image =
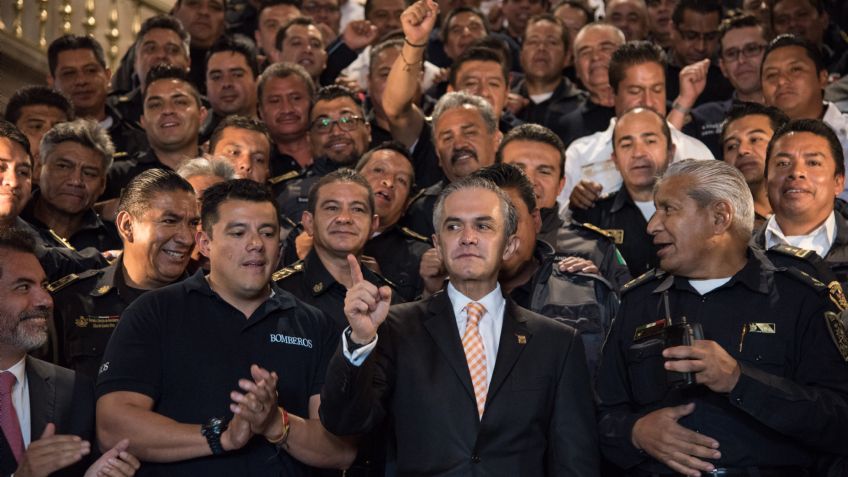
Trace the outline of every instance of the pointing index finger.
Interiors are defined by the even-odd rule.
[[[364,281],[364,277],[361,270],[358,262],[355,256],[351,254],[347,254],[347,258],[353,283],[355,285]]]

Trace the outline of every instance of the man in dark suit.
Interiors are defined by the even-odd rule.
[[[52,300],[46,289],[46,276],[35,255],[32,237],[23,230],[3,227],[0,231],[0,337],[0,462],[0,475],[6,476],[13,473],[16,477],[65,476],[91,475],[132,476],[139,465],[137,459],[125,452],[129,441],[123,440],[85,471],[85,467],[92,459],[87,458],[92,450],[88,439],[94,436],[94,409],[93,388],[90,381],[76,378],[74,372],[28,356],[27,351],[40,347],[47,338],[47,326],[52,314]]]
[[[507,195],[488,180],[468,177],[444,187],[434,210],[434,242],[451,279],[445,290],[422,301],[390,307],[391,290],[365,282],[357,266],[351,266],[354,282],[345,299],[345,314],[351,326],[343,334],[342,345],[330,363],[322,394],[321,419],[327,429],[342,436],[367,432],[389,418],[396,437],[397,475],[598,475],[598,453],[589,381],[581,342],[572,328],[518,307],[511,299],[505,297],[497,281],[502,262],[514,254],[518,246],[516,212]]]

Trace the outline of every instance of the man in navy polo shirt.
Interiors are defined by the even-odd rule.
[[[204,193],[201,214],[203,228],[198,241],[201,252],[210,259],[210,274],[199,273],[183,282],[149,292],[128,307],[107,348],[97,384],[98,437],[104,446],[125,434],[133,435],[130,451],[144,461],[140,476],[181,475],[227,476],[308,475],[308,467],[347,468],[356,453],[351,445],[325,431],[317,417],[327,362],[339,343],[334,324],[320,312],[269,282],[279,257],[279,227],[277,205],[267,188],[249,180],[234,180],[210,186]]]

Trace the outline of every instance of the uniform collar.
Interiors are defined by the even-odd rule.
[[[610,211],[614,213],[618,212],[626,206],[630,206],[635,207],[635,204],[625,186],[622,185],[620,189],[614,193],[615,195]]]
[[[326,268],[320,258],[315,251],[314,247],[304,259],[304,282],[314,297],[320,295],[330,288],[333,284],[337,283],[335,279]]]
[[[764,247],[767,250],[777,245],[782,243],[814,250],[820,257],[825,257],[832,247],[837,235],[837,223],[834,211],[831,211],[826,220],[818,227],[810,233],[803,236],[804,239],[808,239],[810,243],[799,244],[793,243],[785,235],[781,229],[776,219],[776,215],[772,215],[768,220],[764,228],[764,236],[765,240]]]
[[[218,297],[223,301],[227,302],[211,288],[205,274],[204,270],[200,269],[193,275],[180,282],[185,288],[186,292],[197,292],[210,297]],[[273,304],[281,309],[295,308],[297,305],[297,301],[292,294],[281,289],[269,280],[271,287],[271,294],[265,302],[266,305],[269,301]]]
[[[736,283],[740,283],[752,291],[764,294],[768,294],[771,287],[772,277],[775,270],[774,265],[766,259],[762,252],[752,248],[749,246],[746,253],[746,263],[741,270],[734,275],[729,281],[716,289],[729,288],[734,287]],[[689,278],[672,275],[668,274],[653,291],[652,293],[661,293],[673,288],[681,290],[696,292],[689,282]]]
[[[555,230],[563,226],[564,222],[558,213],[559,211],[559,203],[556,203],[554,207],[550,208],[539,208],[542,223],[541,226],[540,234],[543,234],[548,231]]]

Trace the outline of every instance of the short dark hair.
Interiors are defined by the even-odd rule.
[[[228,200],[237,200],[260,203],[266,202],[271,203],[275,211],[275,217],[279,218],[279,206],[268,186],[249,179],[234,179],[215,184],[206,189],[201,198],[201,223],[203,231],[212,238],[212,228],[218,221],[220,217],[219,213],[221,204]]]
[[[503,78],[507,85],[509,84],[509,60],[496,50],[491,48],[479,46],[472,46],[459,55],[451,66],[449,73],[449,84],[458,89],[456,82],[459,69],[467,62],[475,61],[492,62],[500,65]]]
[[[36,254],[34,237],[26,230],[15,227],[2,227],[0,230],[0,250],[2,250],[34,255]],[[0,278],[3,274],[2,263],[0,263]]]
[[[257,97],[261,103],[263,100],[264,92],[267,82],[274,78],[284,79],[293,76],[300,78],[303,82],[305,86],[311,102],[315,95],[316,89],[314,81],[306,70],[300,65],[292,63],[274,63],[266,68],[257,81]]]
[[[170,30],[177,34],[183,44],[183,46],[186,56],[190,56],[189,51],[189,35],[179,19],[171,15],[165,14],[160,14],[149,18],[143,22],[139,31],[136,37],[136,45],[140,44],[145,36],[152,30],[157,29],[165,29]]]
[[[654,113],[659,118],[661,126],[661,131],[667,142],[667,150],[670,150],[673,146],[673,142],[670,129],[668,123],[664,117],[653,109],[641,106],[635,106],[635,107],[628,109],[619,116],[616,126],[620,123],[620,119],[626,115],[635,112],[648,111]],[[612,147],[615,151],[616,139],[616,127],[613,127],[612,140]]]
[[[363,107],[361,99],[345,86],[333,84],[332,84],[319,88],[315,95],[310,108],[310,119],[311,117],[312,110],[317,103],[321,101],[331,101],[340,98],[348,98],[360,109],[360,113],[364,114]]]
[[[571,46],[570,43],[569,29],[562,21],[562,20],[551,13],[543,13],[541,14],[533,15],[528,21],[523,33],[522,34],[522,43],[526,38],[526,33],[530,26],[543,21],[549,22],[560,27],[562,31],[560,38],[566,53],[567,54]]]
[[[763,39],[767,41],[766,33],[760,20],[752,14],[738,14],[726,18],[719,24],[719,33],[718,52],[720,56],[724,48],[723,47],[722,43],[725,36],[731,31],[744,28],[759,27],[763,35]]]
[[[816,9],[818,13],[822,14],[825,10],[825,6],[824,1],[820,0],[806,0],[809,5]],[[771,0],[768,4],[769,6],[770,20],[773,26],[773,14],[774,8],[783,0]]]
[[[30,162],[32,165],[32,156],[30,150],[30,143],[26,135],[19,130],[13,123],[4,120],[0,120],[0,138],[5,138],[11,141],[11,142],[19,144],[25,151],[26,155],[30,157]]]
[[[370,208],[369,214],[374,214],[375,210],[375,205],[373,191],[367,180],[354,170],[349,168],[341,168],[324,176],[311,186],[308,194],[307,207],[307,211],[314,215],[317,207],[318,196],[320,189],[326,185],[339,182],[346,183],[352,183],[364,187],[368,193],[368,204]]]
[[[593,22],[595,18],[595,12],[589,4],[583,0],[561,0],[553,5],[550,10],[551,13],[555,13],[560,7],[567,6],[580,10],[586,15],[586,22],[583,26],[587,25]]]
[[[523,171],[514,165],[501,163],[497,163],[492,165],[482,168],[472,174],[473,177],[477,177],[489,180],[502,189],[515,189],[531,213],[536,210],[537,206],[533,185]]]
[[[229,128],[235,128],[258,132],[262,134],[268,139],[269,143],[273,143],[270,137],[267,127],[264,122],[257,119],[239,115],[230,115],[222,119],[213,131],[209,140],[209,152],[212,153],[219,142],[224,129]]]
[[[302,16],[298,16],[290,19],[279,28],[275,37],[274,45],[278,51],[282,52],[283,48],[283,44],[289,29],[293,26],[298,25],[307,27],[311,25],[317,28],[317,24],[310,17]],[[322,40],[323,42],[323,35]]]
[[[190,183],[185,180],[174,171],[167,169],[154,168],[142,172],[133,178],[121,192],[117,208],[118,212],[124,211],[135,217],[140,217],[146,210],[150,209],[152,200],[156,194],[163,192],[183,191],[195,194],[194,190]]]
[[[145,87],[143,93],[143,98],[146,99],[150,87],[155,81],[162,80],[173,79],[181,81],[185,83],[190,87],[190,91],[196,102],[198,107],[202,106],[200,95],[197,89],[190,80],[187,72],[183,69],[176,66],[165,64],[157,64],[150,69],[145,79]]]
[[[262,0],[257,10],[256,18],[258,19],[264,10],[271,7],[279,5],[288,5],[296,7],[299,11],[302,7],[302,3],[301,0]]]
[[[101,44],[94,38],[86,35],[84,36],[68,34],[55,39],[48,47],[48,63],[50,75],[55,77],[56,69],[58,65],[58,57],[61,52],[82,49],[90,50],[93,54],[97,62],[102,68],[106,69],[105,55]]]
[[[722,126],[720,137],[720,144],[724,143],[728,128],[731,123],[745,117],[755,115],[760,115],[768,117],[772,130],[776,131],[790,120],[783,111],[775,107],[752,102],[738,102],[733,105],[727,114]]]
[[[608,74],[610,86],[615,94],[618,90],[618,86],[625,76],[625,71],[629,68],[633,66],[645,63],[657,63],[665,73],[666,62],[666,58],[665,54],[660,46],[649,41],[629,41],[617,48],[611,57]]]
[[[672,23],[676,30],[683,21],[684,11],[689,10],[704,15],[713,13],[717,13],[719,22],[722,20],[722,6],[717,0],[679,0],[672,13]]]
[[[791,133],[804,132],[810,133],[826,139],[831,153],[835,163],[837,176],[845,176],[845,171],[844,156],[842,147],[836,134],[826,123],[818,119],[798,119],[796,120],[791,120],[779,128],[774,134],[768,145],[765,166],[765,175],[768,176],[768,169],[774,146],[779,139]]]
[[[415,187],[415,179],[414,162],[408,148],[398,141],[394,140],[389,140],[381,143],[364,153],[355,166],[355,172],[360,173],[370,160],[374,153],[384,150],[394,151],[402,156],[413,166],[410,187],[410,193]]]
[[[551,146],[558,151],[560,157],[559,166],[560,167],[559,176],[560,180],[564,178],[565,155],[565,146],[561,139],[551,129],[535,123],[525,123],[514,128],[505,134],[496,152],[495,159],[495,163],[503,163],[503,151],[510,142],[517,141],[525,141],[541,143]]]
[[[34,105],[45,105],[59,109],[65,113],[69,120],[73,120],[75,115],[72,103],[65,95],[48,87],[39,85],[21,87],[10,98],[6,108],[4,116],[6,120],[15,123],[21,118],[21,111],[24,107]]]
[[[442,41],[446,43],[448,38],[450,22],[458,15],[462,13],[471,13],[480,18],[488,35],[491,30],[487,17],[478,9],[467,6],[459,6],[448,12],[441,24],[440,35]]]
[[[774,50],[785,47],[797,46],[805,50],[807,55],[814,64],[817,72],[828,69],[821,51],[817,47],[803,38],[792,34],[783,34],[774,38],[767,46],[763,55],[763,59],[761,65],[761,76],[762,74],[762,69],[765,64],[765,60]]]
[[[208,51],[206,58],[206,74],[208,74],[208,62],[212,55],[222,52],[229,52],[241,54],[253,75],[254,79],[258,77],[259,73],[259,67],[256,50],[251,44],[239,38],[229,35],[222,35],[213,44]]]

